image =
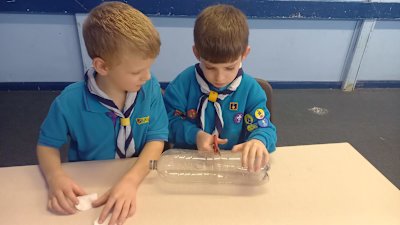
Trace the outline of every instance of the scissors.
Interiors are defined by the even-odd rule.
[[[220,150],[218,144],[218,139],[217,135],[213,135],[214,143],[213,147],[214,151],[214,154],[219,154],[217,155],[221,156]]]

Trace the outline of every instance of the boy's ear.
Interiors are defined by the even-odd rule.
[[[250,50],[250,46],[247,46],[247,47],[243,54],[242,55],[242,61],[244,61],[250,52],[251,48]]]
[[[200,57],[199,53],[196,48],[194,44],[192,47],[192,49],[194,54],[198,61],[199,59],[200,61]]]
[[[99,57],[94,57],[92,61],[92,65],[96,71],[99,75],[103,75],[103,76],[107,74],[108,72],[108,68],[104,60]]]

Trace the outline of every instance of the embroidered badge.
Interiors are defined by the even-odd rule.
[[[248,124],[252,124],[254,122],[254,118],[249,114],[246,114],[244,118],[245,123]]]
[[[147,117],[137,118],[136,119],[136,123],[139,125],[147,123],[149,123],[149,118],[150,120],[149,116],[145,116]]]
[[[268,127],[269,123],[270,122],[266,119],[268,118],[263,118],[262,120],[258,120],[257,124],[258,124],[259,127],[264,127],[262,128]]]
[[[197,115],[197,111],[195,109],[191,109],[187,111],[187,117],[189,117],[189,118],[194,120],[195,118],[196,120]]]
[[[243,118],[243,113],[239,113],[235,114],[233,121],[234,119],[234,123],[238,124],[241,123],[241,122]]]
[[[229,109],[233,111],[237,111],[238,109],[238,102],[230,102],[230,104]]]
[[[260,120],[264,118],[265,117],[265,113],[263,109],[257,109],[255,112],[255,117]]]
[[[247,126],[247,130],[250,132],[251,132],[259,127],[255,124],[251,124]]]

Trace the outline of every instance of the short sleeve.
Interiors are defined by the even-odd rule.
[[[59,98],[56,98],[51,105],[48,114],[42,124],[40,130],[38,142],[38,145],[42,145],[56,148],[58,149],[67,142],[68,129],[64,114],[62,109],[60,105]]]
[[[148,130],[146,136],[146,143],[153,140],[168,141],[168,119],[161,92],[161,88],[155,78],[154,80],[154,84],[152,87],[152,93],[151,91],[152,101],[150,107],[150,122]]]

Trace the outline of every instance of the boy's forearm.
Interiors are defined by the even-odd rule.
[[[59,150],[55,148],[44,146],[37,145],[37,155],[39,163],[39,165],[47,181],[56,174],[63,173],[63,171],[61,167],[61,160]]]
[[[152,160],[157,160],[159,159],[164,147],[164,142],[162,141],[151,141],[147,143],[146,143],[136,162],[130,170],[125,174],[124,178],[130,179],[133,183],[136,186],[140,186],[139,185],[149,172],[149,161]]]

